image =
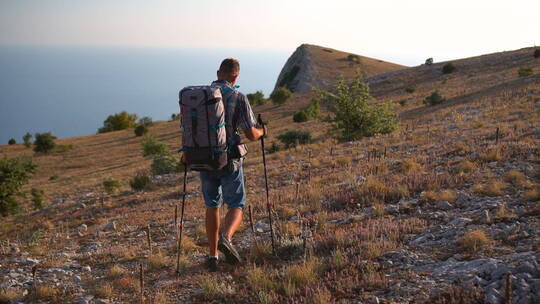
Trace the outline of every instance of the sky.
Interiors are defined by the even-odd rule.
[[[423,63],[426,58],[432,57],[437,61],[448,60],[525,47],[540,44],[540,0],[489,1],[461,0],[380,0],[372,1],[336,0],[330,1],[308,0],[232,0],[227,2],[212,0],[0,0],[0,45],[56,46],[60,45],[206,48],[263,49],[267,51],[291,52],[302,43],[315,44],[411,66]]]

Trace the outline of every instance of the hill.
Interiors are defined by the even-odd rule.
[[[349,81],[358,71],[362,71],[366,77],[397,70],[405,68],[404,66],[380,60],[314,45],[302,44],[295,51],[286,62],[280,73],[276,82],[275,88],[281,87],[285,87],[296,93],[310,93],[312,86],[328,89],[335,83],[335,80],[342,76]]]
[[[533,47],[517,50],[452,61],[457,70],[448,74],[442,73],[443,62],[386,72],[366,78],[377,101],[393,101],[400,116],[400,129],[392,133],[339,144],[326,133],[328,124],[319,120],[293,124],[291,115],[310,101],[310,93],[294,93],[292,102],[281,106],[267,104],[254,108],[269,120],[268,146],[288,129],[311,131],[314,143],[267,154],[269,180],[279,246],[276,256],[270,250],[260,143],[250,143],[245,167],[248,201],[253,212],[254,232],[247,216],[234,241],[247,262],[237,267],[222,265],[218,274],[208,274],[202,264],[205,254],[204,212],[197,173],[189,173],[184,245],[179,276],[176,272],[176,245],[175,208],[179,203],[182,174],[153,176],[153,189],[133,192],[127,185],[136,172],[148,169],[151,161],[142,156],[141,139],[130,130],[58,140],[66,149],[47,155],[33,156],[40,167],[28,186],[44,189],[48,204],[41,211],[30,211],[28,197],[22,215],[1,219],[0,300],[16,299],[88,303],[131,303],[139,292],[139,267],[143,264],[144,296],[148,302],[233,303],[333,303],[501,303],[509,292],[514,303],[535,303],[539,301],[540,253],[540,59],[533,58]],[[179,148],[178,121],[155,123],[149,130],[173,149]],[[119,194],[106,194],[101,184],[106,177],[118,178],[124,184]],[[22,145],[0,146],[8,157],[34,154]],[[422,101],[436,89],[447,100],[433,107]],[[36,289],[32,288],[32,268],[37,264]],[[530,67],[528,75],[518,72]],[[323,79],[330,84],[334,76]],[[509,279],[513,288],[505,287]]]

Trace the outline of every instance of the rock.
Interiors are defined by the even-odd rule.
[[[491,223],[491,219],[490,215],[489,210],[485,209],[487,210],[484,210],[483,215],[482,222],[487,224]]]
[[[78,231],[81,232],[86,232],[88,230],[88,226],[85,224],[83,224],[78,227],[77,228]]]
[[[86,208],[86,204],[82,203],[80,203],[76,206],[80,209],[85,209]]]
[[[472,161],[476,161],[478,158],[478,153],[476,152],[472,152],[470,156],[470,160]]]
[[[446,211],[450,210],[454,208],[449,202],[445,201],[441,201],[437,203],[436,207],[437,209]]]
[[[270,231],[270,225],[261,221],[258,221],[255,225],[255,231],[260,232],[260,233]]]
[[[116,230],[117,228],[116,221],[110,221],[104,228],[105,232],[106,231]]]
[[[82,271],[87,272],[91,272],[91,267],[89,266],[83,266],[82,269]]]
[[[450,226],[463,227],[472,222],[472,219],[468,218],[457,218],[453,220],[449,223]]]
[[[537,271],[536,271],[535,267],[529,262],[527,261],[517,267],[516,268],[516,273],[528,273],[534,276],[536,276]]]
[[[501,304],[503,300],[503,298],[499,291],[496,289],[491,289],[491,288],[486,291],[486,300],[491,304]]]
[[[23,264],[33,266],[39,263],[40,261],[36,259],[29,258],[25,258],[22,262]]]
[[[507,266],[503,264],[504,265],[500,265],[495,269],[491,272],[490,276],[492,281],[495,280],[499,280],[501,279],[508,273],[509,269]]]

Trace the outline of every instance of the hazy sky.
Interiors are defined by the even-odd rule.
[[[291,52],[302,43],[316,44],[409,65],[421,64],[428,57],[433,57],[438,61],[518,48],[540,44],[540,0],[491,1],[459,0],[448,1],[430,0],[375,0],[371,1],[337,0],[330,1],[240,0],[223,1],[205,0],[0,0],[0,45],[87,45],[96,46],[109,45],[163,47],[248,48]]]

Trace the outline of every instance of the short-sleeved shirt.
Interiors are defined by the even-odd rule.
[[[247,96],[237,90],[233,90],[228,82],[224,80],[216,80],[210,85],[215,86],[223,87],[224,97],[223,95],[226,108],[226,112],[225,116],[226,124],[231,135],[229,141],[229,145],[237,145],[241,143],[241,139],[238,130],[240,128],[244,130],[248,130],[257,125],[256,119],[249,102]]]

